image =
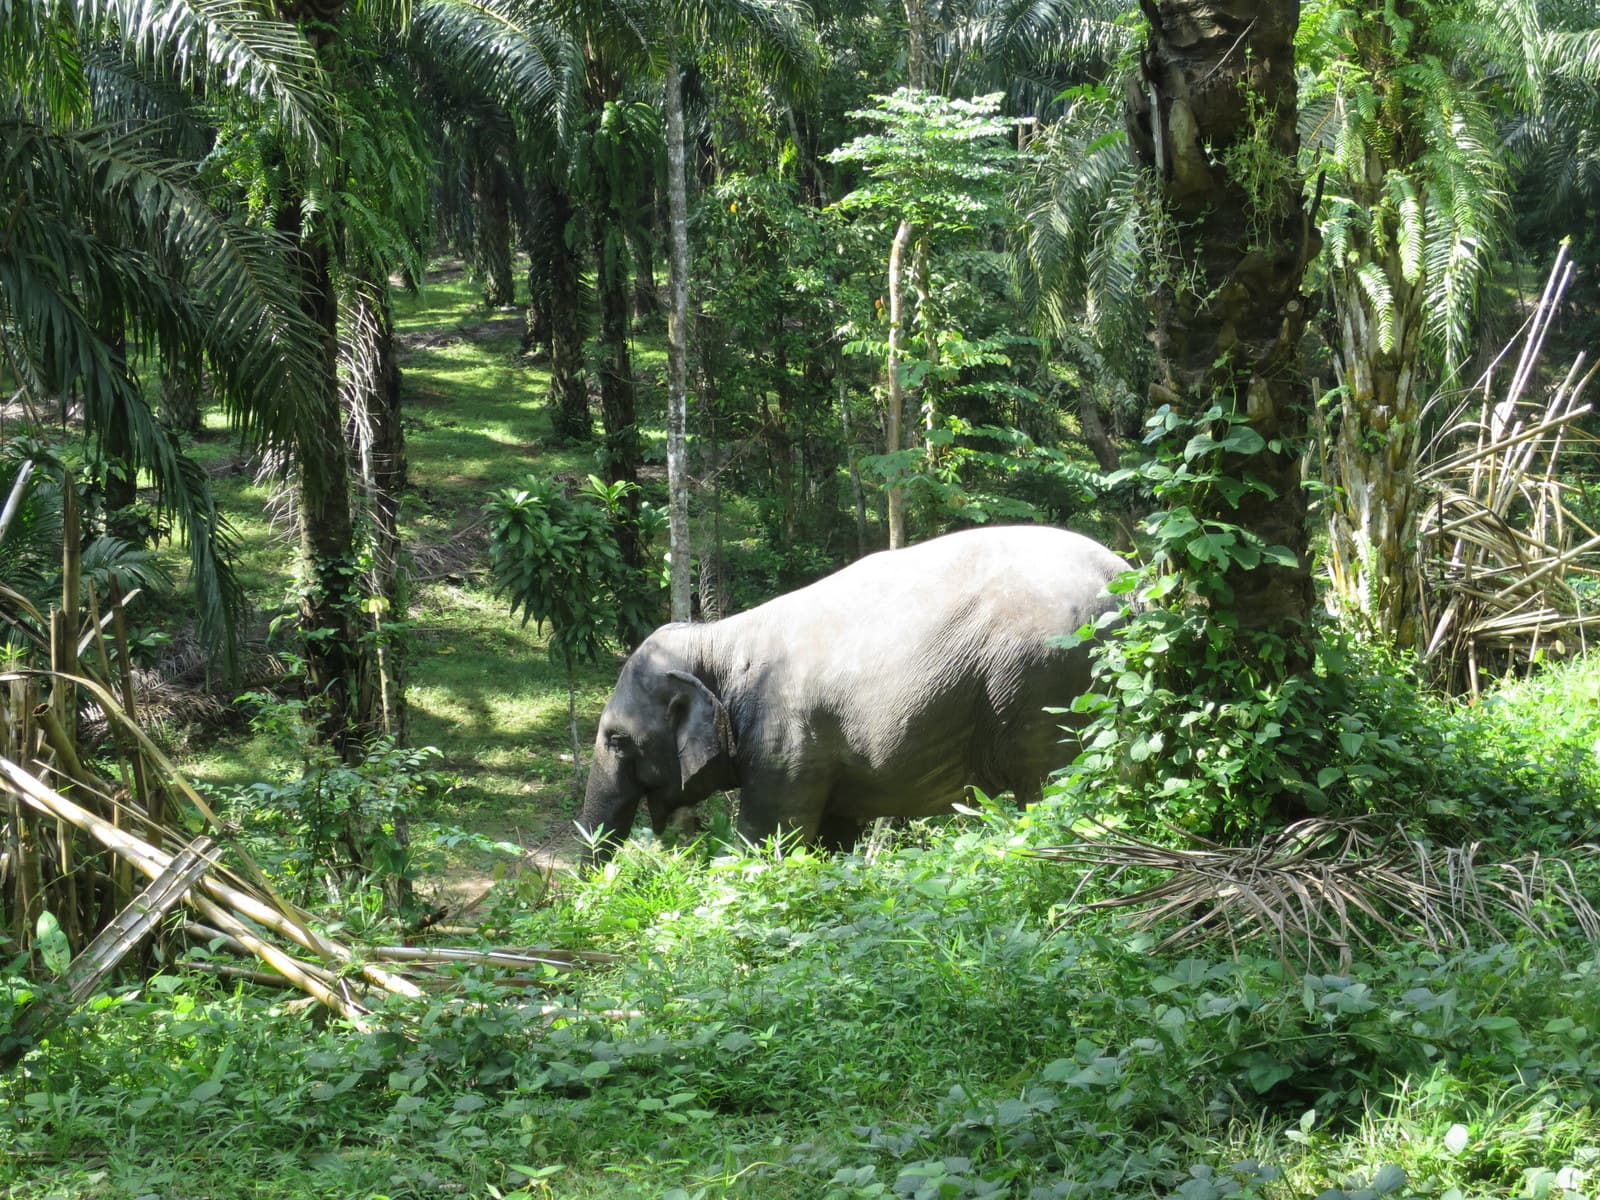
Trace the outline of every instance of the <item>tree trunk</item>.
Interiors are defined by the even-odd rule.
[[[353,379],[351,401],[352,422],[360,426],[356,442],[361,452],[361,482],[366,492],[364,508],[370,543],[369,594],[382,601],[369,616],[369,629],[362,643],[371,649],[361,655],[361,671],[355,717],[362,734],[386,733],[403,746],[408,738],[404,640],[388,633],[392,623],[406,620],[409,590],[398,527],[399,493],[405,487],[408,471],[401,414],[400,372],[396,359],[393,314],[386,283],[369,279],[360,286],[352,353],[364,358],[363,369],[349,372]]]
[[[357,648],[361,631],[359,579],[355,563],[354,526],[348,487],[349,469],[338,390],[337,304],[327,247],[297,236],[293,259],[300,279],[301,306],[323,332],[322,377],[313,410],[296,435],[297,496],[303,578],[298,602],[305,660],[306,686],[323,740],[351,760],[359,751],[356,699],[360,672]],[[299,233],[299,205],[284,207],[292,226]]]
[[[1294,43],[1299,11],[1297,0],[1140,0],[1151,30],[1128,101],[1129,135],[1139,161],[1152,173],[1167,217],[1178,231],[1172,266],[1154,295],[1157,368],[1150,398],[1194,419],[1215,403],[1260,434],[1265,444],[1258,454],[1228,454],[1221,465],[1228,477],[1258,482],[1231,506],[1212,489],[1197,498],[1198,517],[1231,523],[1294,555],[1295,566],[1228,564],[1223,580],[1242,635],[1241,648],[1255,647],[1266,676],[1304,672],[1311,666],[1310,627],[1312,592],[1300,461],[1310,402],[1297,348],[1309,314],[1300,281],[1317,245],[1294,166],[1297,148]]]
[[[922,338],[922,355],[929,368],[921,389],[920,417],[923,429],[927,470],[933,470],[936,451],[933,435],[938,418],[932,380],[939,361],[939,350],[932,303],[930,247],[926,236],[915,238],[912,250],[912,283],[916,301],[916,323]]]
[[[539,247],[547,281],[538,302],[546,307],[549,325],[550,367],[549,403],[554,434],[562,442],[586,441],[593,432],[585,370],[583,304],[586,294],[582,283],[579,256],[567,237],[575,214],[566,191],[553,181],[546,181],[541,187],[545,232]]]
[[[913,90],[924,91],[928,89],[928,19],[923,0],[903,0],[903,9],[907,22],[907,62],[908,84]]]
[[[601,323],[600,398],[605,437],[603,476],[607,483],[625,482],[636,485],[641,455],[629,345],[629,317],[626,272],[621,251],[621,236],[613,234],[614,215],[603,209],[596,213],[593,223]],[[638,495],[636,486],[623,498],[623,516],[615,526],[621,556],[630,568],[639,569],[644,561],[637,533]]]
[[[277,213],[276,226],[290,238],[301,307],[322,332],[322,376],[307,419],[296,431],[294,451],[302,574],[298,610],[305,659],[306,689],[322,739],[350,762],[361,753],[355,711],[358,686],[362,596],[356,563],[354,523],[349,488],[349,463],[340,403],[338,361],[338,306],[327,243],[309,239],[303,226],[300,197],[290,194]],[[299,0],[278,5],[283,19],[297,24],[319,55],[336,41],[343,0]]]
[[[669,58],[665,80],[668,163],[668,192],[671,252],[669,265],[671,302],[667,322],[668,378],[668,463],[670,574],[670,610],[673,621],[689,621],[692,607],[692,556],[688,510],[687,441],[687,340],[689,297],[689,262],[687,192],[682,86],[676,32],[668,29]]]
[[[911,243],[913,230],[910,222],[902,220],[897,229],[890,251],[888,274],[889,329],[886,370],[885,452],[892,456],[903,448],[904,389],[900,369],[905,334],[904,281],[906,253]],[[885,489],[890,550],[906,545],[904,490],[901,485],[891,482]]]
[[[474,173],[476,212],[474,253],[478,270],[483,277],[484,303],[492,309],[514,304],[514,284],[509,186],[504,167],[493,160],[478,162]]]
[[[1415,480],[1421,428],[1421,404],[1414,377],[1421,332],[1421,288],[1403,279],[1397,261],[1385,264],[1395,306],[1393,339],[1385,350],[1370,302],[1353,278],[1335,284],[1340,337],[1335,356],[1341,390],[1339,423],[1333,438],[1332,483],[1337,483],[1329,513],[1329,568],[1336,599],[1346,610],[1364,619],[1374,631],[1400,648],[1417,649],[1420,635],[1420,573],[1416,562],[1419,496]]]
[[[651,228],[646,226],[635,229],[630,239],[634,266],[632,296],[632,317],[636,326],[643,327],[657,317],[661,308],[656,288],[655,253]],[[679,100],[679,121],[681,126],[681,86]],[[669,142],[669,158],[671,153]]]
[[[161,379],[162,398],[160,411],[164,424],[175,432],[194,436],[201,432],[203,424],[203,374],[199,371],[163,365]]]

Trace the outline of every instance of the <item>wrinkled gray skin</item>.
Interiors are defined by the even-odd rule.
[[[598,838],[595,861],[605,862],[628,834],[642,800],[658,834],[674,811],[720,790],[739,788],[738,831],[755,842],[781,829],[832,847],[848,846],[873,818],[923,816],[948,811],[970,783],[991,794],[1010,789],[1023,804],[1039,798],[1042,779],[1075,753],[1062,743],[1064,716],[1042,710],[1066,705],[1088,685],[1088,648],[1060,649],[1049,642],[1118,607],[1104,585],[1128,565],[1105,548],[1080,535],[1041,526],[982,528],[867,557],[808,587],[716,623],[667,625],[657,630],[628,659],[600,721],[579,827]]]

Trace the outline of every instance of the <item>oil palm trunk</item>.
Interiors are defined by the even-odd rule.
[[[1309,669],[1312,593],[1300,459],[1311,405],[1297,349],[1309,312],[1300,285],[1317,236],[1303,206],[1302,183],[1294,169],[1297,149],[1294,38],[1299,16],[1298,0],[1141,0],[1150,30],[1137,75],[1130,83],[1127,114],[1134,153],[1149,174],[1160,211],[1174,235],[1154,301],[1157,368],[1150,399],[1194,420],[1218,403],[1230,427],[1242,425],[1260,436],[1234,439],[1240,447],[1259,445],[1253,452],[1226,453],[1220,464],[1222,475],[1245,486],[1209,489],[1193,498],[1198,518],[1234,525],[1263,546],[1287,549],[1293,563],[1235,558],[1224,568],[1220,596],[1239,625],[1241,647],[1251,647],[1269,676]]]

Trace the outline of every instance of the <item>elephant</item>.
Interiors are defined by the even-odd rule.
[[[579,827],[592,846],[587,865],[604,864],[627,837],[642,799],[657,834],[675,811],[721,790],[740,789],[736,829],[753,842],[782,830],[830,848],[847,848],[873,818],[926,816],[949,811],[971,784],[992,795],[1009,789],[1023,805],[1040,797],[1043,778],[1072,758],[1059,712],[1088,686],[1091,664],[1087,642],[1063,645],[1062,638],[1120,608],[1105,586],[1129,566],[1087,536],[1045,526],[998,526],[947,534],[910,547],[874,553],[810,585],[718,622],[668,624],[656,630],[628,657],[599,723]]]

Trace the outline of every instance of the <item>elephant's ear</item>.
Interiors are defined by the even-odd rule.
[[[670,703],[683,786],[687,788],[691,780],[722,755],[733,756],[737,750],[729,716],[724,705],[704,683],[691,673],[672,669],[666,674],[679,685]]]

